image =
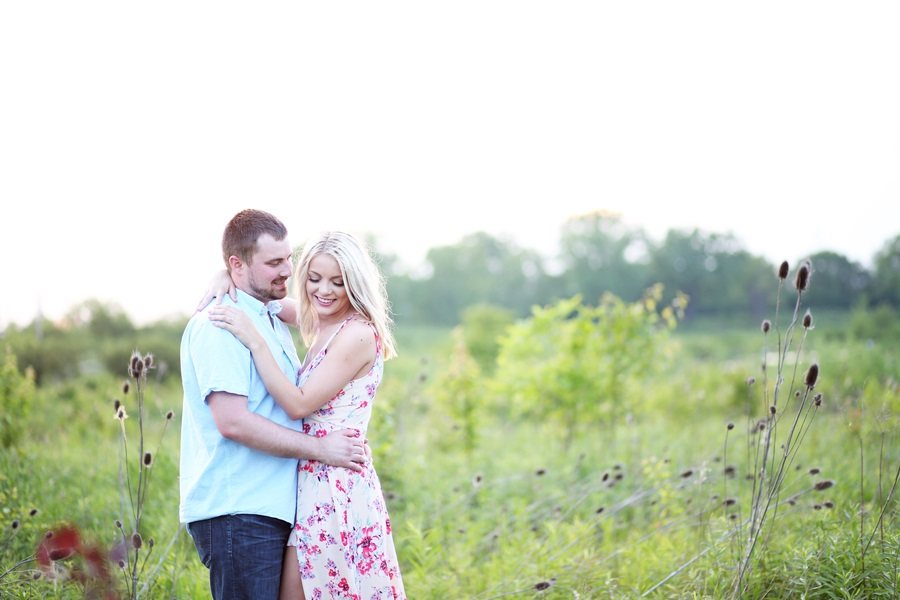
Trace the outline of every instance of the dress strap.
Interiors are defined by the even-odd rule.
[[[348,323],[355,318],[355,315],[350,315],[352,316],[347,317],[331,335],[322,347],[319,352],[324,352],[330,344],[331,342],[344,327]]]

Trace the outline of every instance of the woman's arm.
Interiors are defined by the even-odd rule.
[[[261,334],[242,311],[229,306],[217,305],[210,309],[209,316],[215,325],[231,332],[250,350],[256,367],[268,391],[291,418],[298,419],[308,416],[331,399],[365,367],[371,363],[375,354],[375,340],[369,327],[362,323],[349,322],[331,344],[325,357],[317,368],[315,375],[308,380],[302,388],[298,387],[282,373]]]

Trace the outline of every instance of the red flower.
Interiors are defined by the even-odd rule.
[[[347,578],[342,578],[338,585],[339,588],[346,592],[347,591],[349,590],[349,585],[346,579]]]
[[[328,432],[324,429],[320,428],[316,431],[316,437],[320,438],[326,436]]]

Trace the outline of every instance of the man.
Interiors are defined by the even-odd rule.
[[[181,347],[181,366],[184,392],[180,460],[180,521],[186,524],[204,565],[209,569],[211,591],[215,600],[230,599],[274,600],[278,597],[284,548],[294,521],[297,489],[297,459],[306,458],[359,471],[365,455],[362,441],[349,430],[317,438],[300,433],[300,421],[292,421],[268,394],[253,364],[249,350],[228,332],[211,324],[205,310],[194,315],[184,331]],[[265,338],[285,375],[295,380],[301,363],[286,325],[273,316],[282,308],[278,301],[287,295],[286,281],[291,276],[291,251],[285,226],[270,213],[246,209],[234,216],[225,228],[222,245],[225,262],[237,289],[237,300],[225,299],[249,315]]]

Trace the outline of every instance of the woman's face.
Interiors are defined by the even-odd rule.
[[[340,318],[351,310],[351,306],[348,295],[338,262],[335,258],[327,254],[317,254],[310,260],[305,286],[307,298],[320,319],[331,319]]]

